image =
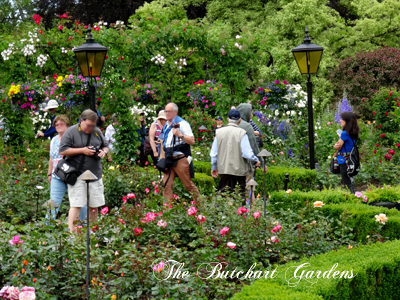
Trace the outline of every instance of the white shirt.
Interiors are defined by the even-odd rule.
[[[105,134],[105,139],[108,143],[108,147],[110,151],[112,151],[114,150],[114,146],[113,145],[116,141],[114,137],[112,136],[117,132],[111,123],[107,128]]]
[[[190,125],[187,121],[183,120],[179,123],[180,125],[179,131],[185,136],[192,137],[194,136]],[[174,137],[173,133],[173,129],[172,128],[168,135],[166,143],[166,147],[169,148],[169,147],[173,147],[173,137]],[[177,137],[175,139],[175,146],[177,146],[185,143],[181,138]],[[174,156],[183,154],[183,153],[179,151],[177,153],[176,150],[173,154]],[[167,121],[167,125],[170,126],[171,122]]]

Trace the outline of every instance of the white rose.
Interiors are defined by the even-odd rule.
[[[279,116],[279,111],[277,109],[275,112],[275,116]]]

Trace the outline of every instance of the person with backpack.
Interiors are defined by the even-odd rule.
[[[350,192],[353,194],[355,193],[354,182],[354,176],[357,175],[359,167],[359,157],[358,150],[356,144],[358,137],[359,139],[360,130],[356,116],[353,112],[342,112],[341,117],[340,124],[344,131],[338,130],[337,133],[340,139],[334,146],[334,149],[338,151],[337,156],[337,162],[338,163],[334,162],[339,165],[340,173],[342,177],[342,183],[349,188]]]

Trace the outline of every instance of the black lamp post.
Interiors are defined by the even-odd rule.
[[[305,38],[303,44],[293,49],[292,50],[301,74],[307,74],[308,76],[307,86],[308,98],[308,112],[309,134],[310,163],[310,169],[315,169],[314,129],[313,118],[312,87],[312,83],[310,79],[310,74],[316,74],[318,70],[322,54],[324,48],[315,44],[312,44],[308,33],[308,29],[306,25],[305,32]]]
[[[108,48],[101,45],[95,42],[91,33],[91,26],[89,25],[86,43],[85,43],[78,47],[73,50],[76,56],[79,66],[84,77],[90,77],[91,80],[89,84],[90,109],[96,112],[95,103],[95,88],[92,82],[92,77],[100,77],[103,67]]]

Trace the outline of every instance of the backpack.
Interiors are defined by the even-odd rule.
[[[350,155],[348,159],[347,170],[347,174],[349,177],[353,177],[357,175],[359,173],[361,165],[360,164],[360,160],[359,151],[357,146],[353,139],[352,138],[353,145],[353,149],[351,150]]]

